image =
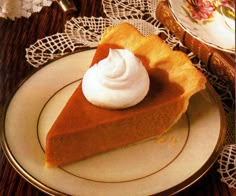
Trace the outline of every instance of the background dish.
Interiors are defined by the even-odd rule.
[[[59,98],[65,100],[71,95],[68,92],[73,92],[74,85],[68,85],[81,78],[90,64],[94,50],[84,51],[57,60],[38,71],[22,84],[14,95],[6,111],[2,138],[4,152],[15,169],[25,178],[40,189],[48,193],[55,194],[61,193],[75,195],[75,194],[88,195],[94,194],[99,195],[108,195],[112,192],[115,195],[127,195],[131,193],[143,195],[149,195],[157,193],[161,193],[170,194],[179,191],[188,186],[195,181],[205,173],[215,161],[224,138],[225,126],[223,113],[220,104],[213,94],[212,90],[207,89],[197,94],[191,99],[188,111],[188,116],[189,124],[185,117],[181,118],[183,123],[178,124],[168,133],[166,138],[163,143],[156,142],[155,145],[164,145],[164,149],[170,148],[170,151],[175,148],[179,141],[181,145],[177,154],[172,155],[172,160],[164,164],[160,169],[143,176],[142,172],[146,174],[145,166],[135,167],[137,153],[140,156],[144,151],[134,151],[126,156],[133,157],[133,163],[117,164],[116,167],[124,172],[121,177],[112,181],[107,178],[107,171],[113,172],[110,170],[105,171],[107,168],[106,162],[102,163],[106,167],[100,168],[105,172],[97,179],[93,179],[90,175],[97,171],[86,171],[80,176],[76,175],[61,168],[45,168],[44,163],[44,152],[40,144],[38,134],[37,128],[46,122],[41,117],[48,114],[46,107],[52,98],[65,87],[69,87],[69,91]],[[130,170],[130,168],[136,168],[132,174],[137,174],[137,171],[141,171],[137,176],[127,179],[123,179]],[[101,160],[106,160],[111,157],[108,153],[97,157]],[[154,161],[160,161],[160,156],[149,153]],[[176,131],[183,131],[183,136],[171,135]],[[51,122],[52,118],[43,118],[48,120],[48,126]],[[91,168],[96,168],[90,159]],[[48,107],[49,111],[53,111],[52,107]],[[188,126],[186,135],[186,120]],[[146,151],[149,151],[149,145],[147,145]],[[176,138],[174,143],[172,139],[167,138]],[[142,145],[145,143],[141,143],[137,145]],[[100,157],[104,155],[104,159]]]
[[[231,53],[235,53],[235,18],[228,18],[222,8],[217,9],[220,11],[214,11],[212,18],[203,20],[198,20],[193,18],[187,6],[186,0],[169,0],[169,5],[174,17],[183,29],[197,39],[208,45],[223,51]],[[232,8],[233,10],[236,8]]]

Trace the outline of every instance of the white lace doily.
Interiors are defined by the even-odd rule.
[[[49,6],[51,5],[53,0],[0,0],[0,17],[7,18],[13,20],[14,20],[17,18],[24,17],[29,18],[33,12],[40,12],[41,8],[45,6]]]
[[[124,22],[125,21],[131,23],[145,35],[152,34],[164,34],[166,38],[165,41],[169,44],[171,48],[175,48],[177,46],[185,48],[184,47],[181,42],[164,27],[161,25],[155,17],[155,10],[157,6],[157,1],[155,0],[110,0],[103,0],[103,7],[107,18],[97,17],[83,17],[73,18],[68,21],[65,26],[65,32],[52,35],[39,40],[28,48],[26,50],[26,58],[29,64],[35,67],[41,66],[53,59],[60,57],[75,51],[81,48],[90,47],[96,47],[101,35],[106,27]],[[222,178],[222,181],[235,188],[236,153],[228,154],[231,152],[235,152],[235,119],[234,110],[235,100],[227,83],[221,80],[218,76],[213,74],[208,71],[206,66],[198,59],[198,62],[193,64],[205,75],[216,90],[219,90],[222,102],[226,112],[227,124],[227,131],[225,143],[225,147],[220,156],[219,162],[220,164],[219,172]],[[196,59],[196,57],[191,51],[186,55],[188,55],[191,60]],[[230,172],[226,168],[231,168],[232,163],[233,166]]]
[[[228,184],[229,187],[232,188],[236,189],[236,145],[226,145],[224,148],[218,161],[220,166],[220,167],[218,170],[222,177],[222,181]]]

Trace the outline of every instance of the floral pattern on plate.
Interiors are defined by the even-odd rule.
[[[235,51],[235,2],[232,0],[174,0],[169,0],[169,4],[173,14],[178,23],[190,34],[206,44],[216,48],[227,52],[234,53]]]

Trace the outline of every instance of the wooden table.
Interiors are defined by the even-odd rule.
[[[51,7],[44,7],[40,13],[35,13],[29,18],[20,18],[13,21],[0,18],[0,94],[1,116],[3,116],[2,107],[8,100],[11,93],[15,91],[18,85],[27,77],[36,71],[37,69],[31,66],[26,62],[25,55],[25,49],[27,48],[37,40],[56,33],[57,32],[63,32],[64,25],[68,17],[62,11],[58,4],[54,2]],[[8,162],[1,148],[0,151],[0,195],[4,196],[11,195],[46,195],[46,194],[37,189],[20,176],[12,167]],[[196,195],[223,196],[236,195],[236,190],[227,188],[227,185],[221,182],[219,174],[217,171],[218,166],[216,162],[215,164],[202,178],[186,189],[176,195]],[[102,10],[101,1],[87,0],[77,1],[75,6],[79,7],[78,16],[105,16]]]

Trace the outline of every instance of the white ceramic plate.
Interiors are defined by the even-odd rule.
[[[207,89],[197,94],[191,99],[188,111],[172,129],[160,138],[150,140],[89,158],[83,161],[60,168],[45,168],[45,155],[43,150],[45,143],[45,136],[49,128],[60,111],[72,93],[79,83],[84,73],[90,64],[91,58],[94,53],[94,49],[82,52],[73,54],[55,61],[38,71],[26,80],[19,88],[13,96],[6,110],[5,118],[3,124],[2,139],[3,149],[8,159],[15,169],[26,179],[35,186],[44,191],[50,194],[85,195],[150,195],[156,193],[164,193],[168,195],[179,191],[193,183],[207,171],[216,159],[224,138],[225,130],[225,125],[223,111],[219,102],[213,94],[212,90]]]
[[[234,20],[229,18],[224,15],[220,14],[220,12],[215,11],[213,16],[213,20],[211,21],[204,21],[206,22],[198,21],[193,21],[193,20],[186,11],[190,10],[186,7],[186,3],[185,0],[169,0],[169,5],[174,16],[177,22],[181,25],[184,30],[199,40],[208,45],[218,49],[224,51],[232,53],[235,53],[235,18]]]

